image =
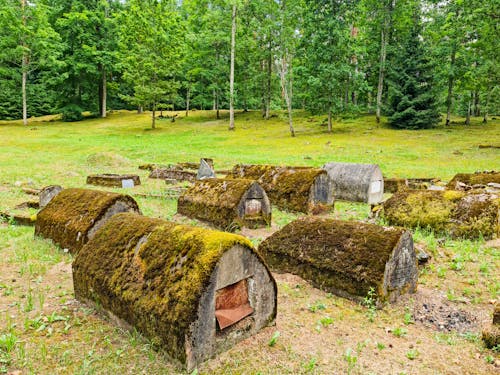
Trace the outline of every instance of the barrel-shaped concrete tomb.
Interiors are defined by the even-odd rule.
[[[221,179],[211,178],[197,181],[178,198],[178,213],[193,218],[207,222],[221,229],[229,231],[243,227],[257,228],[271,224],[271,204],[264,189],[255,181],[244,179]]]
[[[117,322],[128,328],[135,328],[165,350],[170,357],[178,361],[190,370],[203,361],[230,347],[274,322],[276,316],[277,288],[272,275],[247,238],[229,233],[182,225],[129,213],[116,215],[104,225],[88,243],[78,253],[73,264],[73,278],[76,298],[101,309]]]
[[[76,253],[86,242],[94,236],[96,231],[108,220],[114,215],[121,212],[133,212],[140,213],[139,207],[133,198],[127,195],[95,190],[73,188],[60,191],[37,215],[35,230],[35,235],[50,239],[56,244],[72,253]]]
[[[295,220],[260,243],[259,250],[272,271],[296,274],[321,289],[348,298],[360,300],[367,296],[371,290],[380,301],[395,301],[400,294],[416,291],[418,274],[417,261],[411,233],[401,228],[386,227],[354,221],[343,221],[326,218],[310,217]]]
[[[233,166],[230,178],[244,178],[255,179],[265,190],[272,204],[281,209],[287,211],[309,213],[316,213],[332,207],[334,203],[334,198],[332,192],[331,182],[326,171],[321,169],[306,167],[295,167],[264,165],[240,165]]]

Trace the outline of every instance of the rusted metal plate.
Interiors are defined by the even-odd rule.
[[[245,279],[221,289],[216,292],[216,308],[215,315],[221,330],[234,324],[253,313],[253,309],[250,305],[248,299],[248,293],[247,280]]]
[[[231,309],[243,305],[248,302],[248,295],[247,280],[245,279],[233,284],[228,286],[224,288],[217,290],[216,295],[216,310],[225,309]]]
[[[254,310],[247,301],[247,304],[231,309],[221,309],[215,311],[215,315],[221,330],[226,328],[238,322],[244,318],[252,314]]]

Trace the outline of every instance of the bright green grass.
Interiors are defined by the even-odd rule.
[[[500,164],[500,154],[498,149],[478,149],[479,144],[500,144],[500,121],[494,120],[484,126],[478,119],[471,126],[455,125],[451,127],[417,131],[395,130],[376,125],[373,115],[335,123],[333,133],[327,133],[321,123],[322,117],[308,116],[304,113],[297,113],[295,120],[297,137],[290,138],[286,122],[278,117],[267,121],[261,119],[257,112],[236,115],[236,132],[228,132],[228,119],[215,120],[209,112],[194,112],[189,118],[180,118],[174,123],[167,121],[158,121],[158,130],[150,130],[150,116],[127,112],[112,114],[106,119],[92,119],[75,123],[49,122],[31,122],[26,128],[17,122],[0,122],[0,183],[8,184],[18,180],[31,179],[36,186],[57,183],[67,185],[81,185],[87,173],[99,172],[134,171],[140,162],[165,163],[183,161],[196,161],[201,157],[213,157],[217,168],[227,168],[237,163],[263,163],[320,166],[325,162],[334,161],[365,163],[378,163],[385,176],[412,177],[438,177],[449,180],[455,173],[498,168]],[[118,168],[87,164],[87,156],[101,152],[109,152],[125,158],[125,162]]]

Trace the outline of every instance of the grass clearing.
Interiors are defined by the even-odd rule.
[[[337,122],[331,135],[320,124],[325,117],[296,112],[295,123],[297,138],[289,138],[286,121],[278,117],[264,122],[256,111],[237,115],[235,132],[227,132],[228,118],[216,120],[212,112],[195,111],[187,118],[178,118],[176,122],[158,121],[159,130],[149,130],[150,116],[118,111],[105,119],[91,119],[78,123],[68,123],[32,120],[26,128],[19,122],[0,122],[0,211],[10,210],[29,198],[20,188],[59,184],[65,187],[85,187],[86,175],[98,173],[132,173],[140,175],[143,184],[125,192],[134,196],[145,215],[172,220],[176,212],[176,199],[154,197],[164,195],[166,188],[164,181],[148,179],[148,172],[136,169],[142,163],[196,162],[201,157],[213,157],[216,169],[226,169],[237,163],[263,163],[320,166],[329,161],[378,163],[386,177],[437,177],[448,180],[456,173],[498,169],[500,158],[499,149],[478,149],[479,144],[500,144],[500,121],[494,120],[484,126],[478,118],[468,127],[459,125],[419,131],[392,130],[376,124],[374,118],[369,116]],[[492,300],[498,299],[500,291],[498,242],[456,241],[439,237],[424,229],[417,229],[414,236],[416,243],[432,255],[432,260],[421,270],[418,293],[378,311],[368,295],[365,306],[317,290],[294,275],[276,275],[279,287],[277,323],[199,367],[198,374],[323,374],[340,373],[363,374],[430,374],[495,373],[500,366],[498,352],[485,350],[479,340],[480,322],[491,320]],[[123,331],[92,310],[74,300],[71,273],[71,256],[47,241],[33,238],[33,228],[15,226],[3,221],[0,229],[0,373],[102,374],[106,373],[143,374],[172,374],[181,372],[137,332]],[[428,299],[455,312],[462,310],[476,317],[479,322],[463,332],[439,330],[422,324],[414,310]],[[331,216],[347,220],[368,218],[369,207],[363,204],[337,202]],[[273,226],[282,227],[298,216],[273,209]],[[270,230],[246,232],[257,245]],[[121,188],[108,191],[124,192]]]

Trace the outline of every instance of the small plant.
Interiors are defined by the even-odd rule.
[[[413,315],[411,313],[407,312],[404,316],[404,320],[403,320],[405,325],[415,324],[413,323],[415,323],[413,319]]]
[[[308,372],[313,372],[315,368],[317,365],[317,358],[313,357],[308,361],[308,362],[304,364],[304,369]]]
[[[10,353],[15,347],[19,341],[18,337],[13,333],[11,332],[6,334],[0,335],[0,351],[2,351],[6,353]]]
[[[367,312],[367,316],[370,322],[374,321],[377,314],[376,313],[376,297],[375,288],[371,287],[368,292],[366,298],[365,296],[362,303],[366,306],[368,310]]]
[[[489,364],[493,364],[495,363],[495,359],[492,355],[488,355],[485,357],[485,361]]]
[[[455,294],[454,290],[448,289],[447,293],[446,294],[448,300],[452,302],[455,301],[457,301],[457,296]]]
[[[31,312],[34,308],[33,298],[32,289],[30,288],[26,296],[26,303],[24,307],[24,312]]]
[[[416,359],[419,354],[419,352],[415,349],[411,349],[406,353],[406,357],[411,360],[412,360]]]
[[[355,352],[350,348],[348,348],[343,356],[348,365],[348,369],[347,373],[350,374],[352,370],[355,366],[357,362],[358,358]]]
[[[386,348],[385,344],[381,343],[377,343],[377,349],[382,350]]]
[[[313,305],[309,305],[308,308],[309,311],[314,313],[317,311],[324,310],[328,307],[323,303],[324,302],[318,301]]]
[[[332,324],[333,324],[334,320],[329,316],[325,316],[319,320],[319,323],[324,327],[326,327]]]
[[[455,345],[456,343],[456,339],[454,335],[450,334],[443,333],[439,333],[435,335],[434,338],[438,343],[445,343],[448,345]]]
[[[280,336],[280,332],[279,331],[275,331],[273,335],[269,341],[268,344],[269,347],[272,347],[276,345],[277,341]]]
[[[466,332],[459,335],[469,342],[471,342],[476,343],[480,341],[480,335],[476,333],[472,332]]]
[[[398,327],[392,331],[392,332],[394,336],[399,337],[403,337],[407,335],[408,331],[406,328]]]
[[[486,275],[489,274],[489,267],[488,263],[482,263],[479,268],[479,271],[484,274]]]
[[[438,267],[437,270],[437,276],[440,278],[445,278],[446,276],[446,269],[442,267]]]

